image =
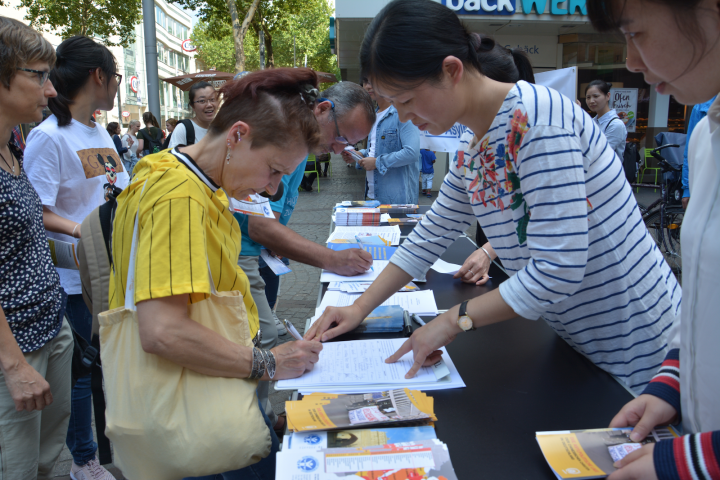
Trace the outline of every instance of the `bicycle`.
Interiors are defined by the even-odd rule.
[[[685,210],[682,207],[682,184],[681,175],[673,175],[667,179],[665,173],[680,173],[683,168],[673,166],[664,158],[659,153],[662,149],[680,146],[675,144],[668,144],[653,149],[650,153],[657,161],[662,170],[663,178],[660,186],[661,190],[660,198],[647,207],[638,204],[645,225],[680,283],[682,276],[682,265],[680,239],[681,228]],[[658,185],[641,183],[633,183],[630,187],[650,188],[657,189]]]

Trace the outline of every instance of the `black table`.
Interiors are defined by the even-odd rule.
[[[542,320],[533,321],[517,318],[458,335],[447,349],[467,388],[428,392],[435,398],[436,430],[438,438],[448,445],[453,465],[459,479],[521,480],[528,479],[555,479],[535,440],[535,432],[606,427],[623,405],[634,397],[609,375],[573,349]],[[493,265],[490,271],[491,279],[486,285],[477,286],[466,284],[448,275],[429,270],[426,284],[418,284],[420,288],[433,290],[438,308],[447,309],[466,300],[493,290],[507,277]],[[467,237],[461,237],[440,258],[460,265],[476,248]],[[338,340],[362,339],[370,337],[343,335]],[[403,237],[409,233],[411,227],[401,227]]]

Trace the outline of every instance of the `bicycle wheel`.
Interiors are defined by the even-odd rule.
[[[656,210],[650,213],[644,218],[644,222],[650,234],[654,239],[664,258],[676,276],[680,284],[682,279],[682,263],[680,237],[682,222],[684,215],[684,210],[680,207],[670,207],[665,210],[665,216],[661,218],[660,209]]]

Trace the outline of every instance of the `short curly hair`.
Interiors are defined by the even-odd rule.
[[[0,16],[0,83],[8,88],[18,69],[37,61],[47,62],[52,67],[55,63],[56,57],[54,48],[41,34],[18,20]]]

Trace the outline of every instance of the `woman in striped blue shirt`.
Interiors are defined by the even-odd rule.
[[[452,341],[459,332],[520,316],[531,319],[543,318],[565,341],[603,369],[617,376],[635,391],[641,391],[665,357],[670,328],[679,316],[681,289],[645,227],[620,163],[598,125],[574,102],[553,90],[521,81],[514,84],[496,82],[486,75],[479,56],[495,47],[493,41],[468,32],[453,12],[432,0],[394,0],[381,11],[368,28],[361,50],[361,66],[380,94],[392,100],[402,121],[410,121],[435,135],[448,130],[456,121],[467,126],[477,135],[464,137],[435,203],[372,286],[352,306],[328,310],[305,336],[328,340],[357,326],[367,314],[411,279],[423,275],[451,243],[477,218],[491,243],[490,255],[499,257],[511,276],[498,289],[454,307],[418,331],[388,360],[393,361],[413,349],[415,362],[407,377],[438,358],[438,349]]]

